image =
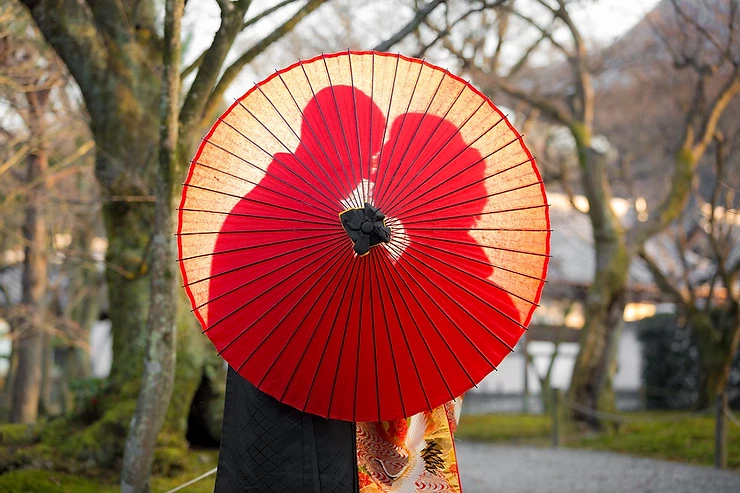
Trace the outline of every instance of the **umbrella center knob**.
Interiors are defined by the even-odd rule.
[[[363,208],[353,208],[340,213],[340,220],[344,229],[354,244],[353,248],[356,253],[361,256],[365,255],[369,252],[370,248],[382,242],[386,243],[390,243],[391,229],[384,224],[385,217],[383,213],[372,205],[365,203]]]
[[[366,234],[373,232],[374,227],[373,223],[368,220],[366,220],[362,223],[361,228],[362,232]]]

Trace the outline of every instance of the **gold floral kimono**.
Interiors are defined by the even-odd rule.
[[[383,422],[357,422],[356,433],[358,470],[360,493],[412,493],[432,491],[442,493],[460,493],[461,489],[453,436],[457,426],[462,398],[460,397],[428,412],[423,412],[409,418]]]

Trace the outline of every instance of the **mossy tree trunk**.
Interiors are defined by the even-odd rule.
[[[611,207],[611,189],[608,181],[606,157],[591,148],[590,130],[575,124],[571,129],[576,140],[584,190],[589,202],[589,216],[592,224],[595,255],[595,270],[593,280],[587,295],[584,308],[585,322],[580,335],[580,349],[575,364],[568,398],[587,408],[612,411],[616,402],[611,381],[615,371],[615,355],[623,321],[630,258],[622,225]],[[595,429],[602,425],[595,416],[580,412],[574,412],[574,418],[588,422]]]

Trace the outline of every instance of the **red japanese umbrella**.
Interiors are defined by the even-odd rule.
[[[442,69],[420,60],[376,52],[344,52],[297,63],[257,84],[231,106],[212,127],[194,157],[183,191],[178,227],[180,260],[185,287],[204,331],[227,362],[257,388],[287,404],[313,414],[349,421],[391,420],[431,409],[471,389],[510,353],[530,321],[542,290],[549,256],[549,216],[541,177],[520,135],[493,103],[468,83]]]

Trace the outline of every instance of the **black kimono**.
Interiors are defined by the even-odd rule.
[[[229,367],[228,373],[222,433],[215,493],[355,493],[359,491],[355,442],[355,427],[353,423],[326,419],[299,411],[278,401],[259,390]]]

